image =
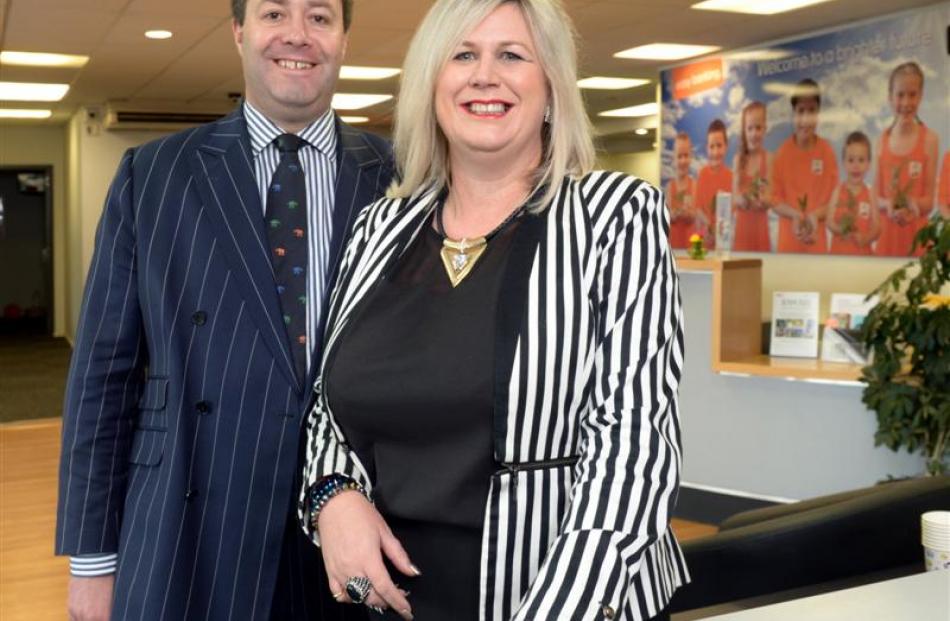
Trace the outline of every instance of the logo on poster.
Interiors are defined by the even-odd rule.
[[[917,179],[921,176],[923,167],[923,163],[920,161],[913,160],[909,162],[909,175],[911,179]]]
[[[823,174],[823,160],[819,159],[813,159],[811,163],[811,170],[812,174],[819,175]]]
[[[721,59],[715,58],[675,68],[672,73],[673,95],[675,99],[683,99],[702,92],[720,87],[724,82],[724,73]]]
[[[859,205],[859,217],[863,219],[868,219],[870,216],[870,203],[862,201]]]

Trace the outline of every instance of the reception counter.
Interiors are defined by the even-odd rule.
[[[922,458],[873,446],[877,418],[860,402],[863,384],[858,381],[860,366],[826,363],[815,360],[767,357],[761,354],[762,296],[761,259],[691,261],[677,259],[683,303],[686,354],[680,393],[680,410],[684,451],[683,486],[697,490],[778,502],[808,498],[867,486],[892,476],[908,476],[923,472]]]

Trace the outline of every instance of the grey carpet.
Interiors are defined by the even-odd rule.
[[[0,339],[0,423],[61,416],[67,371],[71,352],[71,348],[65,339],[49,337],[26,337],[2,335]]]

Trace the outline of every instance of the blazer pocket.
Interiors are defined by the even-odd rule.
[[[134,431],[129,459],[129,463],[145,466],[156,466],[161,462],[166,435],[165,420],[165,411],[168,382],[168,377],[150,376],[146,381],[145,387],[138,403],[139,417],[138,423]]]
[[[138,407],[139,411],[164,410],[166,403],[168,381],[168,377],[150,376],[146,378],[145,387],[139,400]]]
[[[136,428],[134,432],[129,460],[130,463],[145,466],[156,466],[161,462],[167,432],[163,430]]]

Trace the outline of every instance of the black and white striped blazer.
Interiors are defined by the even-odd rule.
[[[499,299],[495,354],[494,453],[499,466],[486,499],[480,574],[480,620],[648,619],[663,610],[676,588],[688,582],[687,568],[668,523],[677,493],[681,461],[677,390],[683,362],[682,316],[675,264],[668,243],[668,226],[662,192],[642,180],[621,173],[594,172],[581,179],[564,179],[553,203],[540,214],[524,216],[516,232]],[[427,190],[407,199],[383,199],[367,207],[357,219],[331,301],[321,379],[367,293],[383,279],[425,224],[439,193]],[[332,414],[318,378],[315,405],[308,419],[308,454],[299,512],[305,530],[317,541],[304,515],[306,489],[326,474],[343,473],[360,481],[371,495],[373,485]]]

